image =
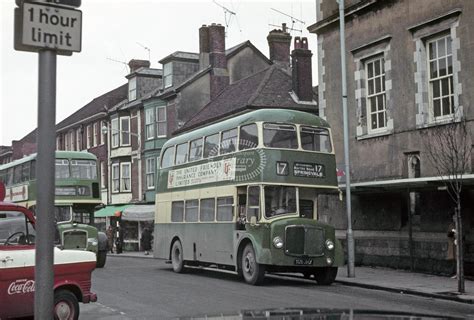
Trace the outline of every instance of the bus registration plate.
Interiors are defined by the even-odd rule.
[[[297,258],[294,260],[294,264],[297,265],[312,265],[313,263],[313,259],[307,258]]]

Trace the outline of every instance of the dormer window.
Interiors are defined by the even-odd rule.
[[[128,94],[129,101],[131,101],[136,100],[137,96],[136,94],[137,92],[137,81],[136,77],[129,79],[129,83]]]
[[[168,87],[172,86],[172,62],[170,62],[163,65],[163,82],[164,88],[168,88]]]

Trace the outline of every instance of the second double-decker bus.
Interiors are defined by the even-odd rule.
[[[319,194],[338,193],[335,158],[328,123],[319,117],[305,112],[279,109],[263,109],[249,112],[182,134],[167,141],[163,147],[157,179],[154,253],[155,257],[171,261],[174,272],[182,272],[186,266],[206,266],[234,270],[249,284],[261,284],[266,272],[301,272],[306,278],[314,277],[319,284],[331,284],[336,278],[338,266],[344,265],[343,251],[340,242],[335,238],[335,228],[318,220],[317,203]]]
[[[97,259],[97,267],[103,267],[106,261],[107,249],[107,240],[105,234],[98,231],[94,224],[94,208],[102,203],[101,198],[98,174],[97,159],[93,154],[86,152],[62,151],[56,151],[55,156],[55,210],[54,215],[59,237],[58,241],[64,249],[70,249],[87,250],[96,253]],[[37,167],[36,154],[32,154],[19,160],[0,166],[0,179],[6,186],[6,194],[5,201],[19,204],[35,212],[37,195],[42,186],[37,184],[36,172],[42,169]]]

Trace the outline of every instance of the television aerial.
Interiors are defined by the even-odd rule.
[[[236,12],[232,11],[226,7],[218,3],[217,1],[213,0],[214,4],[215,4],[220,7],[224,10],[224,15],[226,28],[226,32],[225,33],[227,38],[227,29],[228,29],[231,22],[232,16],[235,16],[236,18],[237,25],[239,29],[240,32],[243,32],[242,31],[239,25]]]
[[[291,26],[292,27],[286,28],[289,30],[298,31],[301,33],[302,33],[302,29],[296,29],[294,28],[294,24],[297,22],[301,24],[305,25],[305,23],[304,21],[297,18],[291,15],[281,11],[274,8],[272,8],[270,9],[278,13],[290,18],[292,23]]]
[[[129,72],[128,68],[128,64],[127,62],[118,60],[113,58],[108,57],[105,59],[118,63],[123,64],[126,72],[128,73]]]
[[[148,51],[148,61],[152,62],[151,61],[151,57],[150,59],[151,52],[151,49],[148,47],[138,42],[135,43],[137,44],[147,51]]]

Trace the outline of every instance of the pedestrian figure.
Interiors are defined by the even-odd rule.
[[[448,241],[447,259],[451,261],[455,260],[456,254],[455,255],[456,243],[456,234],[455,223],[451,222],[448,227],[447,233]],[[455,274],[452,278],[453,278],[457,277],[456,276]]]
[[[140,241],[141,240],[142,247],[145,251],[145,255],[149,255],[149,251],[151,250],[151,242],[153,238],[149,228],[147,227],[144,228]]]
[[[111,225],[110,224],[106,232],[107,239],[108,245],[109,248],[111,253],[113,253],[114,239],[114,233],[113,229]]]

